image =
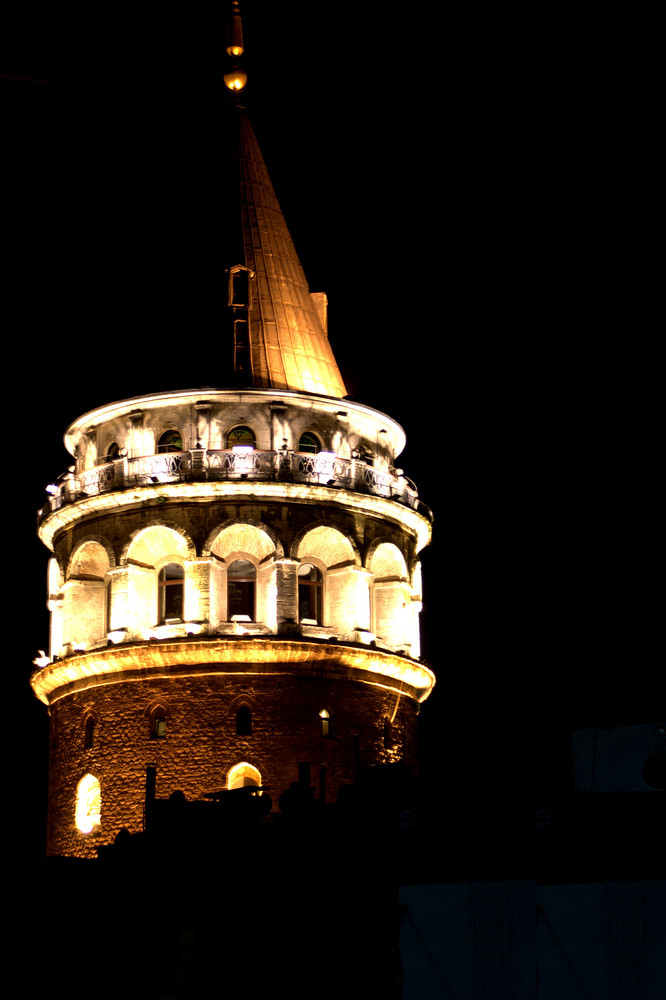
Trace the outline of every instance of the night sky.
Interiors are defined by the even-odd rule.
[[[464,46],[458,24],[434,3],[389,15],[384,4],[244,2],[247,85],[244,100],[311,287],[328,294],[330,341],[352,397],[390,414],[406,428],[408,445],[399,462],[435,515],[433,544],[424,554],[423,654],[440,679],[424,711],[424,774],[438,789],[468,789],[477,806],[501,785],[529,798],[532,766],[522,759],[520,774],[501,773],[510,735],[530,741],[533,719],[549,725],[557,710],[570,707],[572,678],[592,704],[611,651],[620,656],[627,635],[607,637],[615,606],[599,610],[595,554],[603,551],[591,471],[577,443],[572,460],[590,542],[566,587],[559,587],[571,546],[572,491],[562,486],[562,444],[553,445],[534,397],[550,393],[553,376],[542,341],[552,333],[552,310],[545,318],[527,270],[516,260],[513,204],[526,168],[506,123],[510,111],[497,92],[498,62]],[[152,391],[216,385],[215,132],[223,85],[225,31],[221,14],[187,13],[128,19],[114,10],[23,24],[10,38],[2,79],[5,186],[5,288],[6,374],[15,480],[8,496],[21,591],[10,690],[16,712],[31,733],[29,752],[20,757],[36,792],[46,774],[46,712],[27,688],[32,657],[48,643],[45,579],[48,552],[35,538],[35,511],[45,500],[44,486],[70,464],[61,436],[73,418],[106,402]],[[551,447],[554,458],[545,481],[537,466]],[[558,565],[544,586],[543,561]],[[594,453],[607,475],[605,446]],[[570,433],[571,400],[561,430]],[[595,635],[604,635],[603,655],[595,645]],[[651,675],[643,660],[631,667]]]

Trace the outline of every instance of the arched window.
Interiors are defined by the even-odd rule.
[[[249,786],[261,786],[261,775],[258,769],[245,761],[234,766],[230,771],[227,778],[227,787],[229,790]]]
[[[250,561],[238,558],[229,565],[228,574],[228,620],[234,620],[237,616],[254,621],[255,613],[256,568]]]
[[[238,447],[246,447],[255,448],[255,436],[252,430],[246,426],[237,426],[228,433],[227,440],[227,448],[232,449]]]
[[[86,774],[78,784],[76,793],[75,816],[76,828],[82,833],[86,834],[91,832],[100,825],[101,817],[101,806],[100,785],[98,779],[91,774]]]
[[[160,570],[158,578],[158,620],[161,625],[172,620],[182,621],[183,611],[184,585],[184,568],[176,563],[169,563]]]
[[[93,715],[88,715],[85,720],[84,725],[84,749],[91,749],[94,745],[96,724]]]
[[[315,454],[321,450],[321,444],[317,437],[312,432],[306,432],[300,437],[298,448],[299,452]]]
[[[311,563],[304,563],[299,567],[298,574],[299,622],[305,621],[309,623],[323,624],[323,577],[321,571]]]
[[[319,716],[321,720],[321,727],[322,725],[321,735],[324,737],[329,737],[331,734],[330,724],[331,725],[329,712],[325,709],[320,711]]]
[[[252,715],[250,707],[247,705],[241,705],[236,716],[236,735],[247,736],[252,735]]]
[[[182,451],[183,447],[182,437],[179,431],[175,429],[169,429],[160,436],[157,446],[157,452],[162,453]]]
[[[110,462],[118,458],[119,458],[119,453],[120,451],[119,446],[116,442],[112,442],[109,446],[107,450],[106,458],[105,461]]]
[[[167,721],[166,710],[161,706],[157,706],[151,713],[151,725],[150,732],[151,738],[158,739],[166,737],[167,727]]]

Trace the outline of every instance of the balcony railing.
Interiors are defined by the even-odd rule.
[[[51,489],[51,497],[37,515],[40,523],[51,513],[80,500],[106,493],[165,483],[208,481],[276,481],[329,486],[383,497],[405,505],[431,518],[430,510],[418,499],[416,488],[407,478],[393,471],[378,469],[358,459],[345,459],[331,453],[308,454],[285,450],[276,452],[247,449],[210,451],[205,448],[133,458],[120,458],[76,474],[71,474]]]

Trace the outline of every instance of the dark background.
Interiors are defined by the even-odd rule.
[[[399,462],[435,515],[433,543],[424,554],[423,655],[439,676],[435,691],[422,710],[423,776],[448,815],[472,816],[478,836],[493,840],[496,875],[520,875],[535,788],[545,798],[566,779],[567,727],[607,720],[641,722],[655,710],[655,599],[651,584],[652,482],[644,460],[649,447],[635,429],[650,424],[651,390],[637,385],[620,306],[593,309],[603,234],[595,226],[605,191],[615,190],[615,222],[626,225],[619,166],[605,162],[611,108],[600,99],[590,129],[565,58],[556,64],[559,98],[534,100],[534,75],[515,80],[521,55],[469,45],[457,20],[434,3],[390,14],[384,4],[246,2],[243,6],[248,84],[244,99],[312,290],[328,293],[330,339],[351,396],[390,414],[406,428],[408,447]],[[3,105],[5,369],[12,479],[6,498],[13,565],[11,626],[16,649],[7,665],[6,699],[25,739],[6,733],[16,763],[9,792],[32,812],[45,801],[47,710],[33,698],[27,683],[37,649],[47,647],[46,551],[35,538],[35,512],[45,499],[44,487],[70,463],[61,435],[73,418],[108,401],[153,391],[225,384],[216,353],[216,128],[224,86],[224,14],[139,15],[96,11],[55,14],[6,29],[1,84]],[[40,852],[44,826],[26,824],[23,849]],[[613,146],[628,130],[629,116],[613,118]]]

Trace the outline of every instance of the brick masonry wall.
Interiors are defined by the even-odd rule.
[[[47,853],[94,858],[98,845],[111,842],[123,826],[136,833],[143,829],[146,765],[155,764],[157,771],[156,797],[165,798],[180,789],[190,801],[226,787],[228,771],[243,760],[258,768],[276,809],[280,795],[297,779],[299,761],[312,764],[312,784],[318,792],[320,765],[327,767],[327,801],[334,801],[339,786],[354,781],[357,742],[361,766],[402,760],[416,769],[416,706],[412,700],[360,683],[295,676],[207,676],[106,685],[62,698],[51,707],[51,746]],[[87,772],[99,779],[101,790],[101,827],[86,836],[75,830],[74,815],[77,784]],[[236,713],[241,703],[252,707],[252,735],[236,735]],[[165,738],[151,737],[151,711],[160,704],[168,715]],[[84,722],[91,712],[96,721],[94,746],[84,748]],[[323,737],[319,713],[324,708],[331,716],[331,736]],[[390,742],[385,740],[384,718],[393,719]]]

